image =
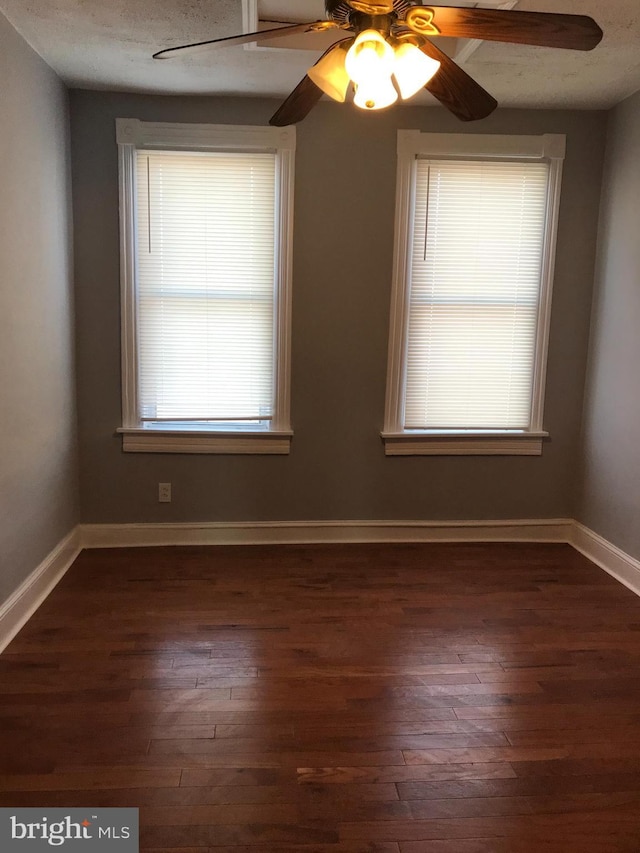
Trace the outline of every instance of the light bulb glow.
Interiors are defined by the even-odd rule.
[[[402,98],[406,100],[410,98],[426,85],[440,68],[440,62],[427,56],[417,47],[410,43],[402,43],[395,51],[394,75],[398,84]]]
[[[395,61],[395,54],[393,49],[384,38],[382,34],[371,29],[360,33],[347,54],[345,62],[346,71],[355,84],[359,85],[364,84],[373,79],[388,78],[393,73]]]
[[[345,67],[346,54],[351,42],[347,42],[346,45],[338,45],[328,52],[307,72],[308,77],[326,94],[335,100],[341,103],[345,101],[350,79]]]
[[[390,77],[378,77],[366,81],[356,86],[356,90],[354,98],[354,104],[359,107],[368,111],[384,109],[397,101],[398,97],[398,93],[393,85]]]

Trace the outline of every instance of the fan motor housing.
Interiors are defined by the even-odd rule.
[[[340,24],[348,24],[351,18],[354,14],[358,14],[358,10],[351,6],[347,0],[325,0],[325,7],[327,16],[332,20]],[[414,4],[413,0],[393,0],[393,13],[400,19],[404,18],[407,11]]]

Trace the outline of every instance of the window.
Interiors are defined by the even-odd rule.
[[[449,454],[509,455],[540,455],[546,434],[543,428],[543,407],[558,206],[565,141],[564,136],[521,137],[424,134],[417,131],[399,131],[395,260],[384,436],[386,455]]]
[[[124,451],[218,453],[288,453],[290,448],[289,391],[293,167],[296,130],[258,127],[156,124],[121,118],[117,123],[120,166],[122,279],[123,405],[123,445]]]

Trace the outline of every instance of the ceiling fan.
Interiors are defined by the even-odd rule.
[[[603,38],[603,32],[592,18],[580,15],[416,4],[412,0],[324,0],[328,20],[285,25],[260,31],[165,49],[155,54],[153,59],[166,59],[218,46],[239,45],[292,35],[339,29],[351,34],[330,47],[309,71],[270,120],[270,124],[281,127],[301,122],[325,94],[343,103],[352,84],[355,92],[354,103],[365,110],[380,109],[391,105],[400,97],[406,101],[424,87],[461,121],[474,121],[486,117],[496,109],[498,102],[430,39],[435,36],[483,40],[578,50],[593,50]]]

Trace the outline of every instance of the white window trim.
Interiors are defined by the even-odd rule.
[[[425,133],[415,130],[400,130],[398,134],[398,152],[395,242],[384,428],[382,432],[386,455],[541,455],[544,438],[549,437],[543,426],[543,418],[551,307],[562,174],[567,138],[563,135],[523,136]],[[546,229],[541,278],[540,309],[537,333],[532,404],[532,421],[530,430],[404,430],[403,425],[407,335],[409,307],[409,236],[412,232],[416,162],[419,156],[447,159],[482,159],[547,161],[550,166]]]
[[[294,173],[296,134],[294,127],[284,128],[143,122],[135,119],[116,119],[116,134],[119,153],[120,193],[122,377],[122,427],[117,430],[123,437],[123,450],[127,452],[281,454],[289,454],[292,434],[290,419],[291,329]],[[135,175],[137,151],[142,149],[208,151],[265,151],[278,153],[276,202],[279,212],[276,241],[278,287],[276,292],[275,333],[275,408],[270,430],[264,432],[176,430],[174,425],[169,429],[143,430],[138,415],[136,305],[136,196]]]

